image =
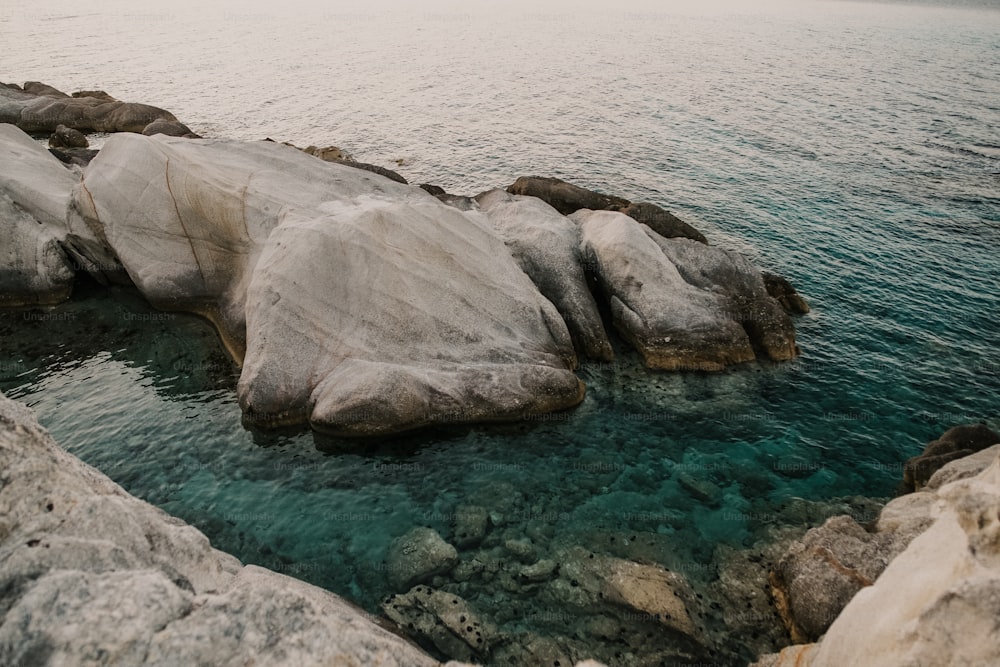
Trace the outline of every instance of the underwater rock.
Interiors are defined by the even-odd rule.
[[[61,245],[67,233],[66,213],[71,191],[78,179],[45,149],[20,130],[10,124],[0,124],[0,307],[13,307],[55,304],[67,299],[71,292],[75,272]]]
[[[48,143],[49,147],[58,148],[89,148],[89,143],[85,135],[77,130],[62,125],[58,125],[50,137]]]
[[[389,596],[381,605],[385,615],[411,634],[429,641],[444,654],[455,659],[468,661],[486,656],[500,637],[494,625],[472,609],[466,601],[455,595],[423,586],[417,586],[405,594]]]
[[[474,547],[480,543],[486,535],[488,528],[489,514],[487,509],[478,505],[462,505],[455,509],[452,536],[452,540],[458,548]]]
[[[580,228],[540,199],[509,194],[501,190],[492,190],[476,196],[480,210],[504,241],[521,267],[539,289],[556,307],[567,324],[575,346],[581,355],[599,360],[612,360],[613,353],[595,301],[588,286],[580,250]]]
[[[927,444],[920,455],[910,458],[904,466],[904,487],[909,490],[918,490],[925,485],[936,471],[951,461],[963,458],[979,451],[1000,443],[1000,436],[983,424],[970,424],[951,428],[935,440]]]
[[[374,622],[368,614],[330,592],[254,566],[242,566],[238,560],[213,548],[205,536],[189,525],[130,495],[104,475],[62,450],[40,426],[29,409],[0,396],[0,563],[0,665],[77,664],[87,656],[100,656],[100,664],[248,664],[289,665],[369,664],[432,667],[440,663]]]
[[[53,133],[59,125],[82,131],[139,133],[152,122],[159,119],[174,121],[178,120],[170,112],[149,105],[116,101],[105,93],[101,96],[69,96],[50,86],[35,82],[28,82],[22,90],[0,85],[0,123],[12,123],[26,132]]]
[[[573,406],[582,399],[583,385],[571,371],[576,361],[569,334],[556,309],[539,293],[492,230],[422,191],[355,168],[316,160],[282,144],[117,135],[110,138],[73,194],[78,228],[98,230],[107,244],[94,252],[119,259],[138,288],[156,308],[197,312],[212,320],[243,369],[237,393],[248,422],[261,426],[310,422],[314,428],[342,436],[390,433],[428,424],[509,420]]]
[[[793,323],[777,302],[766,293],[760,273],[737,254],[685,239],[663,239],[623,214],[604,211],[580,211],[569,217],[581,224],[585,261],[594,267],[610,304],[615,327],[641,352],[648,367],[669,370],[719,370],[732,364],[753,360],[756,354],[774,360],[787,360],[797,355]]]
[[[434,529],[423,527],[417,527],[395,540],[389,548],[386,565],[390,581],[397,591],[407,590],[415,584],[426,581],[434,576],[449,572],[459,561],[455,547],[445,542]]]
[[[782,651],[782,660],[761,663],[805,667],[838,667],[842,665],[865,665],[869,667],[893,667],[899,665],[1000,665],[1000,644],[996,640],[996,621],[1000,613],[1000,461],[996,460],[976,477],[955,481],[938,488],[934,524],[916,539],[886,568],[875,584],[858,592],[833,623],[818,646]],[[799,662],[789,663],[785,655],[796,655]]]

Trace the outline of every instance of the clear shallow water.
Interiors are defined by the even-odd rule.
[[[792,520],[792,500],[892,494],[904,460],[949,426],[1000,415],[1000,12],[984,8],[805,2],[745,8],[712,4],[599,15],[533,8],[506,12],[430,11],[405,15],[264,5],[243,11],[104,4],[96,11],[56,2],[46,15],[17,0],[0,20],[0,81],[41,80],[66,90],[102,88],[121,98],[163,105],[202,134],[338,145],[363,160],[392,166],[415,182],[432,182],[470,194],[529,173],[560,176],[583,185],[668,206],[719,243],[791,278],[815,310],[797,321],[802,358],[786,365],[752,364],[717,375],[648,374],[625,349],[613,365],[583,365],[589,395],[579,409],[552,419],[508,427],[440,430],[377,445],[353,446],[300,432],[256,433],[241,427],[233,371],[209,327],[192,317],[154,315],[133,294],[82,289],[72,303],[51,311],[0,315],[0,390],[30,403],[60,442],[136,494],[201,527],[222,549],[324,585],[371,608],[387,591],[382,563],[389,542],[415,525],[434,525],[448,538],[455,509],[470,501],[505,509],[505,531],[533,535],[538,543],[598,543],[628,531],[650,536],[649,558],[705,578],[716,543],[748,544],[767,526]],[[513,609],[507,624],[534,627],[539,603],[480,589],[463,594],[474,604]],[[692,481],[714,483],[714,500],[698,500],[689,489]]]

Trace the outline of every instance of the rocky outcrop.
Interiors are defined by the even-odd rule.
[[[926,485],[935,472],[948,463],[1000,443],[1000,436],[983,424],[972,424],[954,427],[946,432],[939,438],[927,444],[921,454],[910,459],[905,463],[903,484],[906,490],[918,490]]]
[[[580,247],[581,241],[579,225],[575,224],[538,198],[512,195],[500,190],[491,190],[476,197],[480,210],[504,241],[521,267],[539,289],[556,307],[566,322],[577,350],[584,356],[609,361],[613,354],[597,305],[587,283]]]
[[[959,479],[936,490],[930,512],[933,524],[909,544],[872,585],[858,592],[837,618],[819,644],[785,649],[780,655],[763,658],[758,666],[832,667],[846,664],[882,667],[901,665],[984,665],[1000,663],[1000,644],[995,640],[1000,609],[1000,459],[996,459],[975,477]]]
[[[126,664],[130,665],[211,664],[323,665],[336,664],[420,665],[430,667],[439,663],[385,628],[366,613],[329,592],[258,567],[241,565],[236,559],[212,548],[204,534],[130,495],[99,472],[58,448],[26,407],[0,397],[0,664]]]
[[[200,138],[200,136],[190,130],[186,125],[176,120],[158,119],[150,123],[142,129],[142,134],[146,136],[150,136],[158,134],[163,134],[169,136],[189,138]]]
[[[615,328],[641,352],[648,367],[669,370],[720,370],[726,366],[754,359],[756,355],[775,360],[787,360],[797,355],[792,322],[774,299],[766,293],[760,273],[738,255],[686,239],[664,239],[623,214],[603,211],[580,211],[570,217],[581,225],[585,262],[596,273],[609,302]]]
[[[150,105],[121,102],[100,91],[101,95],[91,96],[70,96],[47,85],[29,81],[22,90],[0,85],[0,123],[12,123],[26,132],[39,133],[52,133],[60,124],[79,131],[116,132],[140,132],[153,121],[160,119],[171,121],[178,120],[169,112]]]
[[[557,178],[533,177],[520,177],[506,190],[511,194],[531,196],[541,199],[563,214],[568,215],[582,209],[594,210],[619,211],[646,225],[664,238],[687,238],[707,244],[706,238],[697,230],[669,212],[654,204],[645,202],[633,203],[620,197],[609,196],[568,183]]]
[[[557,310],[536,289],[492,230],[415,187],[405,186],[361,170],[315,160],[301,152],[273,142],[191,141],[160,136],[117,135],[109,140],[75,192],[73,229],[90,230],[105,247],[91,253],[119,260],[135,284],[156,307],[200,312],[215,322],[234,355],[244,363],[237,394],[248,419],[259,425],[308,422],[318,429],[345,435],[378,434],[438,423],[507,420],[569,407],[582,400],[582,385],[572,372],[575,356],[569,334]]]
[[[0,124],[0,307],[12,307],[53,304],[65,300],[71,292],[74,273],[61,245],[66,235],[66,214],[71,190],[78,179],[41,146],[21,131],[9,124]]]
[[[88,148],[89,143],[85,135],[77,130],[62,125],[58,125],[48,141],[50,147],[55,148]]]
[[[787,279],[779,275],[766,272],[761,272],[767,293],[778,301],[788,314],[799,315],[811,312],[808,304]]]

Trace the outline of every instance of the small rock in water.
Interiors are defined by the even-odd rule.
[[[387,565],[390,581],[397,590],[405,590],[416,584],[430,579],[435,576],[450,571],[458,562],[458,555],[455,547],[445,542],[434,529],[419,526],[393,542],[389,550]]]

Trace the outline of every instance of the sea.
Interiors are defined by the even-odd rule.
[[[204,136],[338,146],[362,161],[388,166],[411,180],[466,195],[508,185],[521,175],[555,176],[609,194],[660,204],[705,233],[710,243],[739,252],[762,268],[788,277],[813,308],[795,321],[802,356],[787,363],[752,362],[718,373],[653,373],[619,340],[615,362],[581,364],[588,395],[578,408],[529,422],[499,426],[452,426],[379,441],[339,441],[301,429],[266,432],[243,426],[235,392],[237,373],[210,326],[198,318],[153,310],[134,292],[83,283],[65,306],[0,315],[0,391],[30,405],[60,444],[135,494],[202,529],[221,550],[329,588],[373,612],[390,591],[385,563],[390,542],[417,526],[432,526],[449,540],[456,515],[470,504],[487,508],[494,531],[530,537],[541,550],[577,543],[599,551],[609,535],[656,536],[652,561],[689,574],[696,587],[717,576],[720,548],[747,549],[775,528],[823,519],[819,508],[855,497],[890,498],[901,480],[903,463],[952,425],[979,422],[1000,425],[1000,3],[796,1],[406,3],[72,1],[6,0],[0,12],[0,82],[42,81],[67,91],[103,89],[118,98],[162,106]],[[546,603],[534,594],[470,583],[462,596],[498,618],[507,632],[570,633],[557,623],[537,621]],[[733,664],[752,656],[737,648]]]

